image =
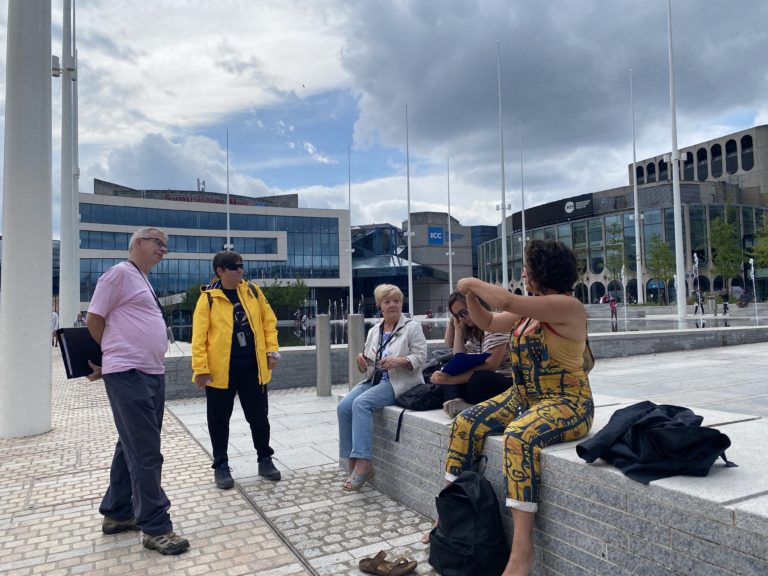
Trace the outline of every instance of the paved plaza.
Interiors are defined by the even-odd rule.
[[[345,392],[347,386],[335,387],[333,397],[318,398],[313,388],[270,392],[270,418],[277,464],[284,478],[276,484],[256,476],[256,459],[242,412],[236,405],[230,439],[230,461],[237,484],[235,490],[223,491],[214,488],[203,398],[168,402],[163,431],[164,487],[172,502],[171,514],[177,531],[190,539],[191,551],[178,557],[164,557],[143,548],[136,533],[106,536],[101,533],[98,506],[105,488],[116,435],[102,382],[66,381],[57,349],[53,357],[53,426],[51,432],[31,438],[0,440],[0,574],[18,575],[123,574],[203,574],[284,576],[297,574],[358,575],[357,561],[382,549],[391,557],[405,555],[419,560],[418,574],[435,574],[426,562],[426,549],[418,540],[431,521],[369,487],[351,495],[340,490],[344,475],[338,470],[336,394]],[[644,400],[768,417],[768,386],[765,379],[767,343],[696,351],[600,360],[590,378],[596,396]]]

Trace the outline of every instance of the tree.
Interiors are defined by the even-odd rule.
[[[587,261],[588,256],[586,248],[575,248],[573,251],[577,262],[578,278],[579,282],[585,285],[587,284],[589,271]],[[587,290],[582,290],[581,294],[583,298],[583,303],[589,303],[589,295]]]
[[[724,282],[724,289],[729,290],[730,279],[739,273],[743,259],[743,253],[736,225],[721,218],[717,218],[710,224],[712,255],[712,270],[715,275],[723,276]]]
[[[768,223],[765,223],[757,232],[755,236],[754,245],[751,252],[756,266],[768,266]]]
[[[289,282],[284,284],[275,278],[271,285],[263,286],[261,289],[276,314],[283,313],[290,315],[295,309],[302,307],[309,294],[309,290],[301,277],[297,277],[293,283]]]
[[[179,309],[192,312],[194,311],[201,292],[201,284],[194,284],[185,291],[179,304]]]
[[[658,235],[654,234],[650,239],[645,261],[646,267],[650,274],[657,281],[657,301],[660,300],[658,293],[658,282],[663,280],[665,287],[674,276],[675,268],[676,267],[675,256],[669,247]],[[665,290],[666,298],[666,303],[669,304],[668,290]]]
[[[606,246],[606,268],[611,279],[616,280],[620,278],[621,268],[625,265],[624,254],[624,241],[622,237],[622,230],[620,226],[614,223],[606,228],[607,235]]]

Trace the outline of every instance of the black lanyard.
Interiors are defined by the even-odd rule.
[[[378,362],[381,358],[381,356],[384,350],[392,340],[394,337],[410,320],[408,320],[393,332],[385,342],[384,337],[384,322],[381,323],[380,327],[379,348],[376,354],[375,362]]]
[[[162,307],[158,299],[147,278],[138,266],[132,261],[128,260],[128,262],[134,266],[140,274],[144,280],[147,286],[157,305],[166,328],[168,339],[172,344],[175,341],[170,326],[166,323]]]

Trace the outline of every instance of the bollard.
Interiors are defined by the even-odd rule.
[[[315,335],[316,333],[316,363],[317,369],[316,378],[317,396],[330,396],[332,392],[331,367],[331,343],[330,316],[323,314],[318,314],[316,318]]]
[[[364,317],[360,314],[352,314],[348,316],[348,330],[347,334],[348,346],[348,386],[350,390],[360,381],[364,379],[364,374],[359,371],[357,363],[357,355],[363,351],[365,340],[365,334]]]

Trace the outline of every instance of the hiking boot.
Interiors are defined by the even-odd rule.
[[[143,546],[148,549],[156,550],[163,555],[175,555],[180,554],[188,550],[190,546],[188,540],[172,532],[166,534],[153,536],[144,533],[143,542]]]
[[[107,535],[112,535],[122,533],[128,531],[138,531],[137,522],[135,516],[127,520],[118,520],[105,516],[102,521],[102,532]]]
[[[464,410],[472,406],[472,404],[466,403],[463,399],[459,398],[455,398],[447,401],[443,405],[443,410],[450,418],[454,418]]]
[[[274,465],[271,457],[266,457],[258,463],[258,475],[266,478],[271,481],[279,481],[281,478],[281,473]]]
[[[230,489],[234,487],[234,480],[231,474],[231,470],[226,462],[216,467],[214,474],[216,487],[220,489]]]

